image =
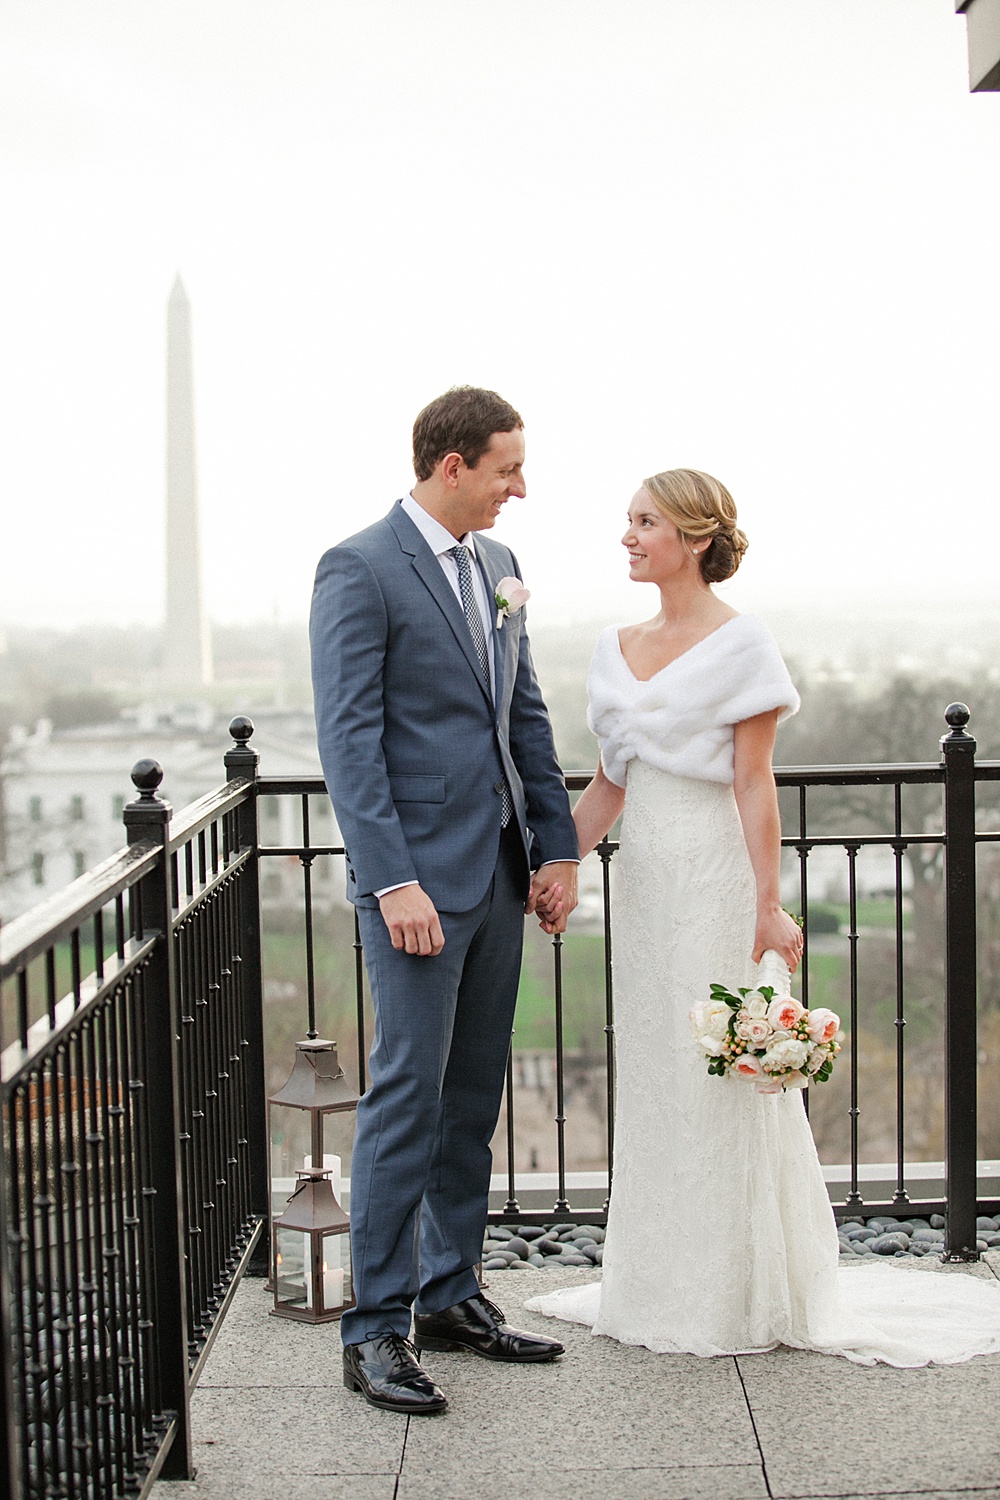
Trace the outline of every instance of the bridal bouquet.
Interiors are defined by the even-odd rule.
[[[708,1059],[708,1073],[720,1077],[730,1073],[753,1082],[760,1093],[775,1094],[786,1088],[804,1088],[812,1081],[820,1083],[829,1079],[843,1036],[838,1015],[822,1006],[808,1011],[789,994],[777,994],[772,986],[764,984],[755,989],[740,988],[736,995],[718,983],[710,985],[711,998],[694,1006],[690,1013],[692,1037]]]

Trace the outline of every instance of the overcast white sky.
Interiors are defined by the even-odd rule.
[[[3,338],[0,342],[0,622],[155,621],[162,613],[164,344],[166,296],[179,269],[193,303],[199,468],[208,610],[217,619],[305,615],[315,562],[324,547],[384,513],[409,480],[409,433],[416,410],[453,382],[495,386],[526,418],[528,500],[511,503],[496,533],[517,550],[538,618],[651,613],[653,594],[627,586],[619,540],[626,503],[644,473],[683,464],[712,470],[732,488],[752,547],[730,599],[766,612],[767,600],[844,597],[853,611],[884,598],[990,594],[1000,545],[997,471],[1000,202],[1000,95],[968,95],[965,25],[950,0],[259,0],[6,0],[0,21]]]

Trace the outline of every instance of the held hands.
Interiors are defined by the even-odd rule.
[[[388,892],[379,901],[380,910],[389,932],[394,950],[405,950],[409,955],[436,956],[443,950],[445,939],[436,909],[429,897],[417,883]]]
[[[578,865],[571,860],[545,864],[533,874],[528,899],[525,908],[527,914],[536,913],[542,930],[548,934],[565,933],[569,916],[577,905]]]
[[[780,907],[758,910],[752,957],[755,962],[759,962],[764,952],[769,949],[774,950],[784,959],[792,973],[796,971],[803,952],[803,933],[796,920]]]

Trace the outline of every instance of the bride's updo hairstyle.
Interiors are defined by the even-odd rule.
[[[702,578],[709,584],[725,581],[735,573],[748,546],[746,535],[736,526],[737,513],[735,504],[728,490],[716,479],[704,472],[688,469],[673,469],[643,480],[642,485],[658,508],[679,530],[686,546],[710,538],[710,544],[697,557]]]

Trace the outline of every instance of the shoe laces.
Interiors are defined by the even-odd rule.
[[[499,1324],[506,1324],[506,1319],[504,1312],[494,1303],[480,1292],[477,1298]]]
[[[381,1335],[381,1339],[389,1346],[394,1356],[407,1362],[411,1361],[420,1368],[417,1352],[411,1341],[404,1336],[394,1331],[389,1331]]]

